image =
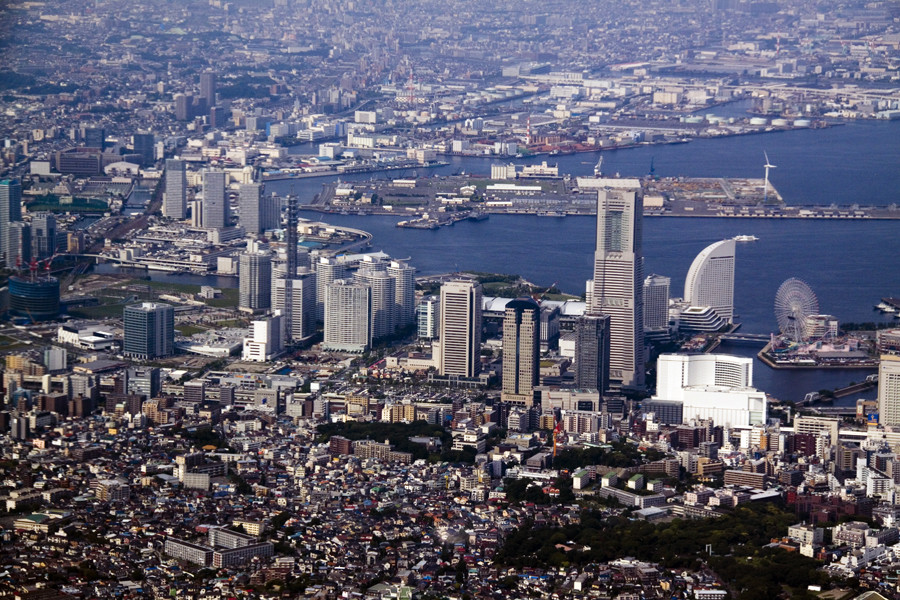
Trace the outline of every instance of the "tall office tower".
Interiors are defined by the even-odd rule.
[[[85,147],[103,150],[105,143],[105,130],[100,127],[84,127],[81,132],[84,144]]]
[[[215,106],[209,107],[208,126],[213,129],[223,127],[226,121],[226,112],[223,107]]]
[[[255,312],[269,309],[271,305],[272,292],[271,288],[272,282],[272,267],[271,256],[265,252],[246,252],[239,255],[239,309],[243,311]]]
[[[24,268],[31,262],[32,256],[32,244],[31,225],[21,222],[11,222],[7,228],[8,236],[8,251],[10,258],[10,268],[20,265]]]
[[[395,281],[396,323],[396,329],[402,329],[412,325],[415,321],[415,268],[402,261],[391,261],[387,268],[387,272]]]
[[[645,335],[653,335],[666,334],[668,330],[669,316],[668,317],[669,303],[670,277],[652,274],[645,279],[643,287],[643,301],[644,305],[643,318],[643,323]]]
[[[177,220],[181,220],[185,218],[186,212],[186,179],[185,164],[182,160],[168,159],[165,162],[165,196],[163,204],[163,212],[164,216]]]
[[[438,296],[425,296],[416,308],[417,322],[418,338],[431,340],[439,337],[439,325],[440,301]]]
[[[201,219],[201,227],[208,228],[223,228],[229,225],[228,200],[225,187],[226,175],[222,170],[204,170],[203,175],[203,201]]]
[[[879,425],[900,425],[900,355],[882,355],[880,360],[878,378],[878,395]]]
[[[212,72],[203,72],[200,76],[200,97],[205,100],[207,109],[216,105],[216,74]]]
[[[152,166],[155,162],[155,136],[151,133],[133,134],[132,139],[135,154],[138,154],[141,158],[141,167]]]
[[[503,325],[502,386],[501,401],[528,407],[533,405],[534,391],[539,383],[540,307],[537,302],[530,298],[518,298],[506,304]]]
[[[267,230],[274,229],[280,225],[281,209],[281,199],[273,195],[265,196],[264,191],[264,185],[257,183],[241,184],[239,192],[239,199],[240,221],[246,232],[250,235],[262,233]]]
[[[370,346],[372,339],[371,306],[371,289],[364,284],[354,283],[349,280],[336,280],[327,286],[325,302],[325,319],[323,349],[328,350],[348,352],[365,352]]]
[[[610,180],[603,180],[605,187],[598,192],[597,236],[590,304],[588,312],[592,314],[606,314],[610,316],[610,382],[629,388],[643,389],[644,385],[643,290],[642,224],[642,196],[640,182],[635,179]]]
[[[444,283],[441,288],[440,332],[441,358],[440,374],[460,377],[473,378],[479,375],[481,368],[480,353],[482,326],[482,288],[479,283],[469,280],[457,280]]]
[[[345,266],[334,258],[320,257],[319,261],[316,265],[316,296],[317,310],[316,315],[318,320],[324,322],[326,288],[333,282],[344,278],[346,273]]]
[[[704,249],[694,260],[688,272],[685,284],[684,301],[688,306],[711,307],[726,323],[732,323],[734,315],[734,278],[736,241],[729,239],[712,244]]]
[[[575,387],[579,389],[598,390],[601,394],[606,392],[609,386],[610,342],[611,319],[609,315],[596,315],[586,314],[579,317],[575,323]]]
[[[273,280],[272,299],[272,308],[279,311],[282,316],[282,325],[284,330],[282,338],[285,343],[289,341],[304,341],[316,333],[316,304],[317,274],[306,269],[298,269],[297,273],[293,279],[277,278]],[[288,321],[285,315],[285,307],[288,296],[285,290],[294,290],[289,296],[292,320]]]
[[[9,223],[22,221],[21,204],[22,188],[19,180],[15,179],[0,180],[0,250],[3,254],[1,263],[8,268],[14,267],[16,263],[15,248],[9,248]]]
[[[382,268],[373,268],[361,268],[354,276],[354,281],[367,286],[371,289],[372,333],[372,339],[380,339],[392,335],[395,330],[397,308],[395,298],[395,280]]]
[[[193,115],[193,98],[191,95],[179,94],[175,94],[173,98],[175,106],[175,118],[179,121],[186,121],[191,119]]]
[[[40,261],[50,257],[56,253],[58,236],[57,231],[57,225],[55,217],[52,213],[36,213],[32,220],[31,227],[32,254],[33,258]]]
[[[127,356],[145,360],[172,355],[174,351],[174,309],[170,304],[146,302],[139,305],[127,306],[124,310],[124,332],[123,353]]]

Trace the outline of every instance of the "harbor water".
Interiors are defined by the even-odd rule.
[[[709,243],[737,235],[756,235],[760,240],[737,245],[735,283],[735,309],[745,333],[769,333],[775,329],[774,298],[779,285],[791,276],[805,280],[818,296],[820,312],[836,315],[841,322],[891,321],[892,317],[872,310],[882,297],[900,295],[900,224],[891,221],[789,220],[673,218],[647,218],[643,220],[645,274],[655,273],[672,277],[672,296],[682,296],[685,275],[694,257]],[[652,162],[656,176],[763,178],[764,151],[776,167],[770,177],[787,204],[900,205],[900,121],[851,123],[820,130],[804,130],[699,140],[683,144],[603,152],[603,173],[627,176],[646,176]],[[541,286],[556,283],[563,290],[580,296],[591,273],[595,231],[594,218],[493,215],[485,221],[465,221],[437,230],[397,229],[398,216],[325,215],[303,210],[301,217],[362,229],[373,234],[372,249],[405,258],[423,275],[465,270],[516,273]],[[754,368],[756,385],[779,399],[800,400],[809,391],[843,386],[862,379],[871,371],[775,371],[757,361]],[[446,167],[398,172],[343,175],[343,181],[466,173],[484,176],[498,159],[450,157]],[[555,157],[546,156],[516,161],[557,163],[562,174],[590,175],[601,153],[587,153]],[[338,178],[329,177],[267,183],[267,190],[286,195],[292,187],[303,203],[309,203],[324,183]],[[722,347],[724,351],[753,356],[759,348],[735,345]],[[236,279],[196,277],[216,286],[236,286]],[[184,276],[149,272],[154,279],[170,277],[186,283]],[[840,402],[854,402],[856,395]]]

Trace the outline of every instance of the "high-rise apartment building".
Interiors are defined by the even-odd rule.
[[[590,301],[588,309],[589,314],[606,314],[610,316],[610,382],[624,387],[640,389],[644,387],[643,284],[642,228],[642,191],[637,179],[603,180],[604,187],[598,191],[597,229],[593,279],[589,286]]]
[[[886,425],[900,425],[900,355],[882,355],[879,366],[878,394],[879,424]]]
[[[652,274],[645,279],[643,287],[643,324],[645,335],[662,336],[668,334],[669,320],[670,277]]]
[[[124,309],[124,332],[123,353],[130,357],[147,360],[159,357],[171,356],[174,352],[174,309],[170,304],[146,302],[139,305],[129,306]]]
[[[264,195],[264,185],[257,183],[241,184],[239,191],[239,201],[240,221],[247,234],[260,234],[267,230],[274,229],[280,225],[281,211],[281,199],[276,196]]]
[[[0,181],[0,250],[3,254],[1,263],[11,269],[16,263],[16,254],[17,248],[10,248],[9,225],[13,222],[18,222],[22,220],[21,205],[22,189],[20,181],[16,179],[8,179]]]
[[[225,184],[226,180],[226,172],[219,170],[204,170],[203,175],[203,198],[201,220],[201,227],[208,228],[223,228],[229,225],[229,210]]]
[[[688,271],[685,283],[684,301],[687,306],[711,307],[725,323],[732,323],[734,315],[734,278],[736,242],[731,238],[711,244],[698,254]]]
[[[8,251],[10,258],[10,269],[20,264],[23,268],[30,264],[32,257],[32,246],[31,225],[23,222],[12,222],[7,226],[8,247]]]
[[[344,278],[346,273],[344,265],[333,258],[321,257],[316,265],[316,287],[317,319],[324,322],[325,302],[326,291],[328,286],[335,281]]]
[[[32,220],[31,227],[32,257],[37,260],[43,260],[52,256],[56,253],[58,236],[57,231],[57,224],[55,216],[51,213],[36,213]]]
[[[575,325],[576,342],[575,347],[575,385],[576,389],[597,390],[602,394],[607,390],[609,382],[610,340],[610,316],[586,314],[577,318]]]
[[[502,387],[501,400],[514,404],[529,407],[533,406],[534,392],[539,383],[540,315],[540,307],[537,302],[530,298],[519,298],[506,304],[503,324]]]
[[[322,349],[347,352],[365,352],[370,346],[372,339],[371,304],[372,292],[369,286],[347,280],[336,280],[326,287],[324,334]]]
[[[293,280],[282,277],[273,279],[272,300],[272,308],[279,311],[282,315],[284,333],[283,338],[284,342],[293,341],[304,341],[316,333],[316,304],[315,297],[317,286],[317,274],[312,272],[305,268],[299,268]],[[285,314],[285,299],[287,290],[292,290],[290,306],[290,321]]]
[[[361,267],[353,277],[356,282],[367,286],[371,289],[372,339],[381,339],[394,334],[396,323],[397,306],[395,300],[395,281],[381,265]]]
[[[253,312],[268,310],[271,306],[272,290],[272,263],[270,254],[266,252],[245,252],[239,256],[239,310]]]
[[[200,98],[204,99],[206,108],[210,108],[216,105],[216,74],[213,72],[203,72],[200,76]]]
[[[184,94],[174,94],[173,99],[175,106],[175,118],[179,121],[186,121],[193,118],[193,96]]]
[[[171,219],[180,220],[184,219],[186,214],[186,176],[185,165],[183,161],[174,159],[167,159],[165,162],[165,196],[163,204],[163,215]]]
[[[387,267],[387,273],[395,280],[395,301],[397,306],[396,319],[396,329],[403,329],[413,324],[415,320],[415,268],[402,261],[391,261]]]
[[[478,282],[469,280],[457,280],[444,283],[441,288],[440,332],[441,362],[440,375],[473,378],[478,376],[481,370],[480,351],[482,327],[482,287]]]

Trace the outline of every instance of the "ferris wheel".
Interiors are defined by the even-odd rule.
[[[791,278],[782,283],[776,294],[775,301],[775,314],[778,324],[781,333],[794,341],[801,341],[807,339],[807,322],[809,316],[818,314],[819,310],[817,297],[810,287],[802,280],[795,278]]]

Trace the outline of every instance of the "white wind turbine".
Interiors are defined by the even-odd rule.
[[[768,157],[766,152],[764,151],[765,160],[766,160],[764,167],[765,169],[764,194],[764,204],[767,204],[767,200],[769,183],[769,168],[777,168],[776,165],[770,164]]]

